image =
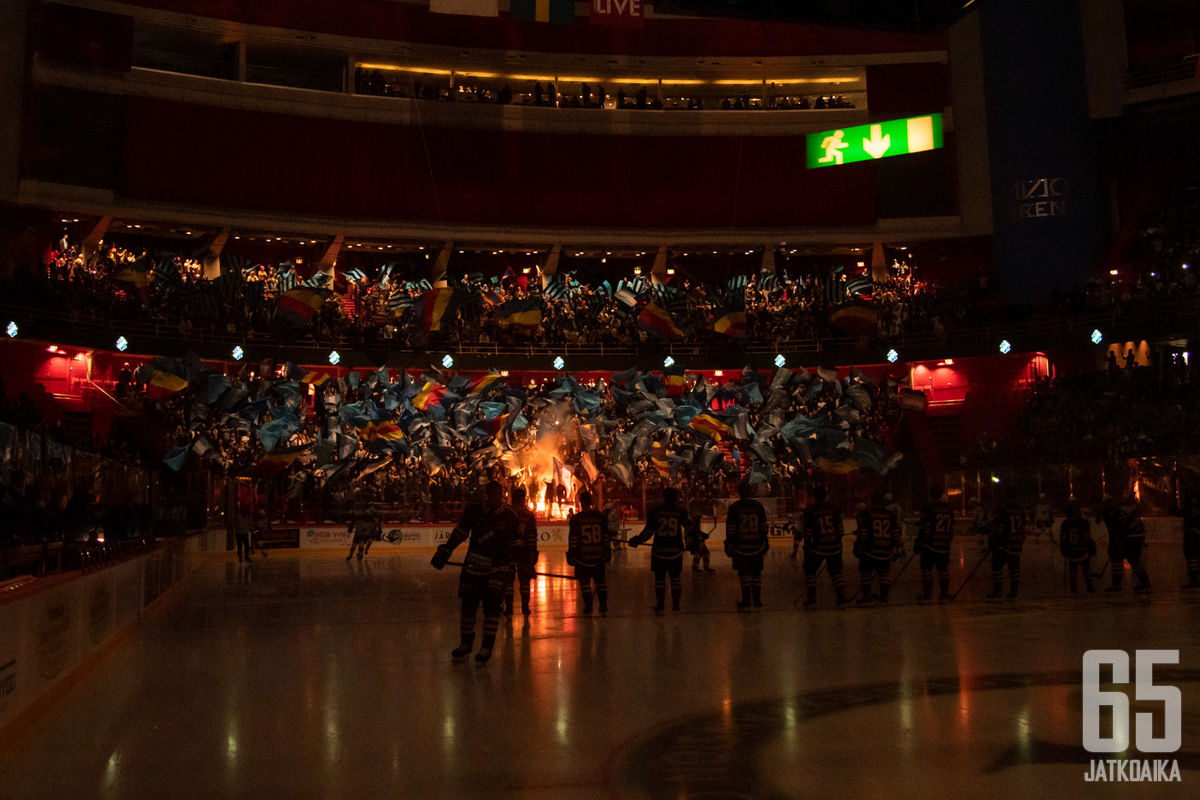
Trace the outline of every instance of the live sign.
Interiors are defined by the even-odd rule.
[[[943,123],[941,113],[924,116],[867,124],[806,135],[807,168],[817,168],[877,159],[943,148]]]

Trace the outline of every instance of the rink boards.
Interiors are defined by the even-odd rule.
[[[267,547],[336,548],[349,548],[352,537],[345,525],[304,525],[274,528]],[[433,548],[445,542],[454,528],[452,524],[434,525],[384,525],[383,540],[373,543],[372,548]],[[1144,520],[1148,540],[1178,539],[1181,534],[1181,520],[1173,517],[1151,517]],[[538,524],[539,546],[567,547],[568,525],[564,520]],[[720,543],[724,541],[724,521],[714,525],[712,518],[706,518],[702,528],[709,536],[709,543]],[[792,540],[791,530],[784,527],[788,520],[781,518],[771,521],[770,536],[772,540]],[[626,523],[619,537],[624,538],[640,532],[643,524],[640,520]],[[1103,525],[1093,525],[1093,538],[1102,545],[1106,535]],[[916,534],[916,524],[908,519],[904,527],[904,538],[909,538]],[[857,524],[853,518],[844,518],[844,531],[851,536]],[[965,523],[959,522],[957,535],[966,535]],[[1056,519],[1053,528],[1056,533],[1062,519]]]

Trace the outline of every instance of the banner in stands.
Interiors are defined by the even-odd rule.
[[[421,547],[436,547],[446,542],[454,529],[454,525],[390,525],[384,524],[382,540],[376,544],[384,546]],[[352,538],[346,527],[342,526],[302,526],[299,531],[299,547],[304,548],[349,548]],[[539,545],[566,547],[568,541],[568,526],[565,522],[538,525]]]

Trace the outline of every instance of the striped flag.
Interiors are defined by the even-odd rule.
[[[727,285],[730,292],[735,292],[744,291],[747,287],[749,282],[747,276],[743,275],[733,277],[729,280]]]
[[[684,367],[677,363],[663,369],[664,378],[664,383],[669,397],[680,397],[684,392],[686,384],[686,379]]]
[[[481,394],[491,389],[500,387],[504,381],[500,373],[492,372],[475,381],[470,388],[468,394],[473,395]]]
[[[454,296],[453,288],[444,287],[428,291],[423,298],[423,327],[426,332],[436,332],[440,331]]]
[[[330,277],[328,273],[319,270],[308,279],[304,281],[303,286],[313,288],[322,288],[326,286],[330,279]]]
[[[341,273],[347,282],[355,283],[367,277],[365,273],[360,269],[355,268]]]
[[[862,295],[871,295],[873,288],[873,280],[868,276],[864,275],[850,280],[846,285],[846,293],[851,296]]]
[[[674,339],[683,337],[683,332],[673,320],[668,312],[652,302],[644,307],[638,317],[638,326],[642,329],[668,339]]]
[[[418,298],[414,297],[405,289],[398,287],[391,294],[389,298],[389,308],[392,313],[397,316],[402,312],[415,306],[417,302]]]
[[[692,419],[688,426],[689,428],[719,441],[723,438],[731,438],[733,433],[731,426],[715,414],[706,411],[698,414]]]
[[[283,294],[297,287],[298,278],[294,270],[289,268],[285,271],[281,271],[277,277],[277,290],[279,294]]]
[[[548,277],[547,282],[542,291],[543,295],[552,299],[559,300],[566,300],[568,297],[568,291],[565,276],[559,275],[553,275]]]
[[[734,307],[719,311],[713,325],[713,331],[733,338],[744,335],[747,323],[746,312],[740,308]]]
[[[496,312],[500,322],[507,325],[525,328],[535,328],[542,323],[543,315],[541,304],[536,298],[530,298],[512,300],[497,307]]]
[[[419,410],[426,411],[429,407],[438,403],[446,392],[447,388],[443,385],[429,380],[412,400],[413,406]]]
[[[277,306],[280,311],[305,325],[309,324],[325,301],[331,294],[328,290],[300,287],[280,295],[277,301]]]

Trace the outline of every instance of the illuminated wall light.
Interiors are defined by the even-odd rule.
[[[999,351],[1003,354],[1007,354],[1011,351],[1012,347],[1009,341],[1006,339],[1000,343],[999,347]]]
[[[886,358],[889,362],[894,363],[899,360],[899,354],[895,349],[891,349],[886,353]]]
[[[508,377],[509,375],[509,371],[505,370],[504,370],[500,372],[500,376],[503,377]]]
[[[786,364],[786,358],[781,354],[777,354],[774,359],[774,363],[777,368],[783,368]]]
[[[339,353],[335,350],[330,352],[328,359],[331,365],[336,365],[340,362],[341,358]]]
[[[999,478],[997,476],[993,475],[991,477],[991,482],[994,484],[998,484],[1001,482]]]
[[[723,377],[723,370],[715,370],[713,374],[714,374],[714,377]]]
[[[674,276],[676,272],[674,268],[668,268],[667,271],[667,275],[670,276]]]
[[[553,365],[556,370],[562,370],[565,366],[565,361],[561,356],[557,356],[553,361]]]
[[[1118,276],[1119,274],[1119,270],[1115,269],[1113,269],[1109,271],[1110,276]]]
[[[448,369],[453,367],[454,363],[453,357],[449,354],[445,354],[441,362],[444,368]]]
[[[19,332],[19,328],[15,321],[10,321],[6,327],[5,331],[10,338],[15,338]]]
[[[1095,329],[1091,334],[1090,339],[1095,344],[1100,344],[1103,340],[1103,334],[1099,329]]]
[[[235,361],[240,361],[244,356],[244,350],[243,350],[240,345],[234,347],[231,354]]]
[[[121,352],[125,352],[129,345],[128,340],[123,336],[119,336],[115,343],[116,348]]]
[[[674,365],[675,361],[672,356],[668,355],[663,362],[663,366],[668,368]]]

